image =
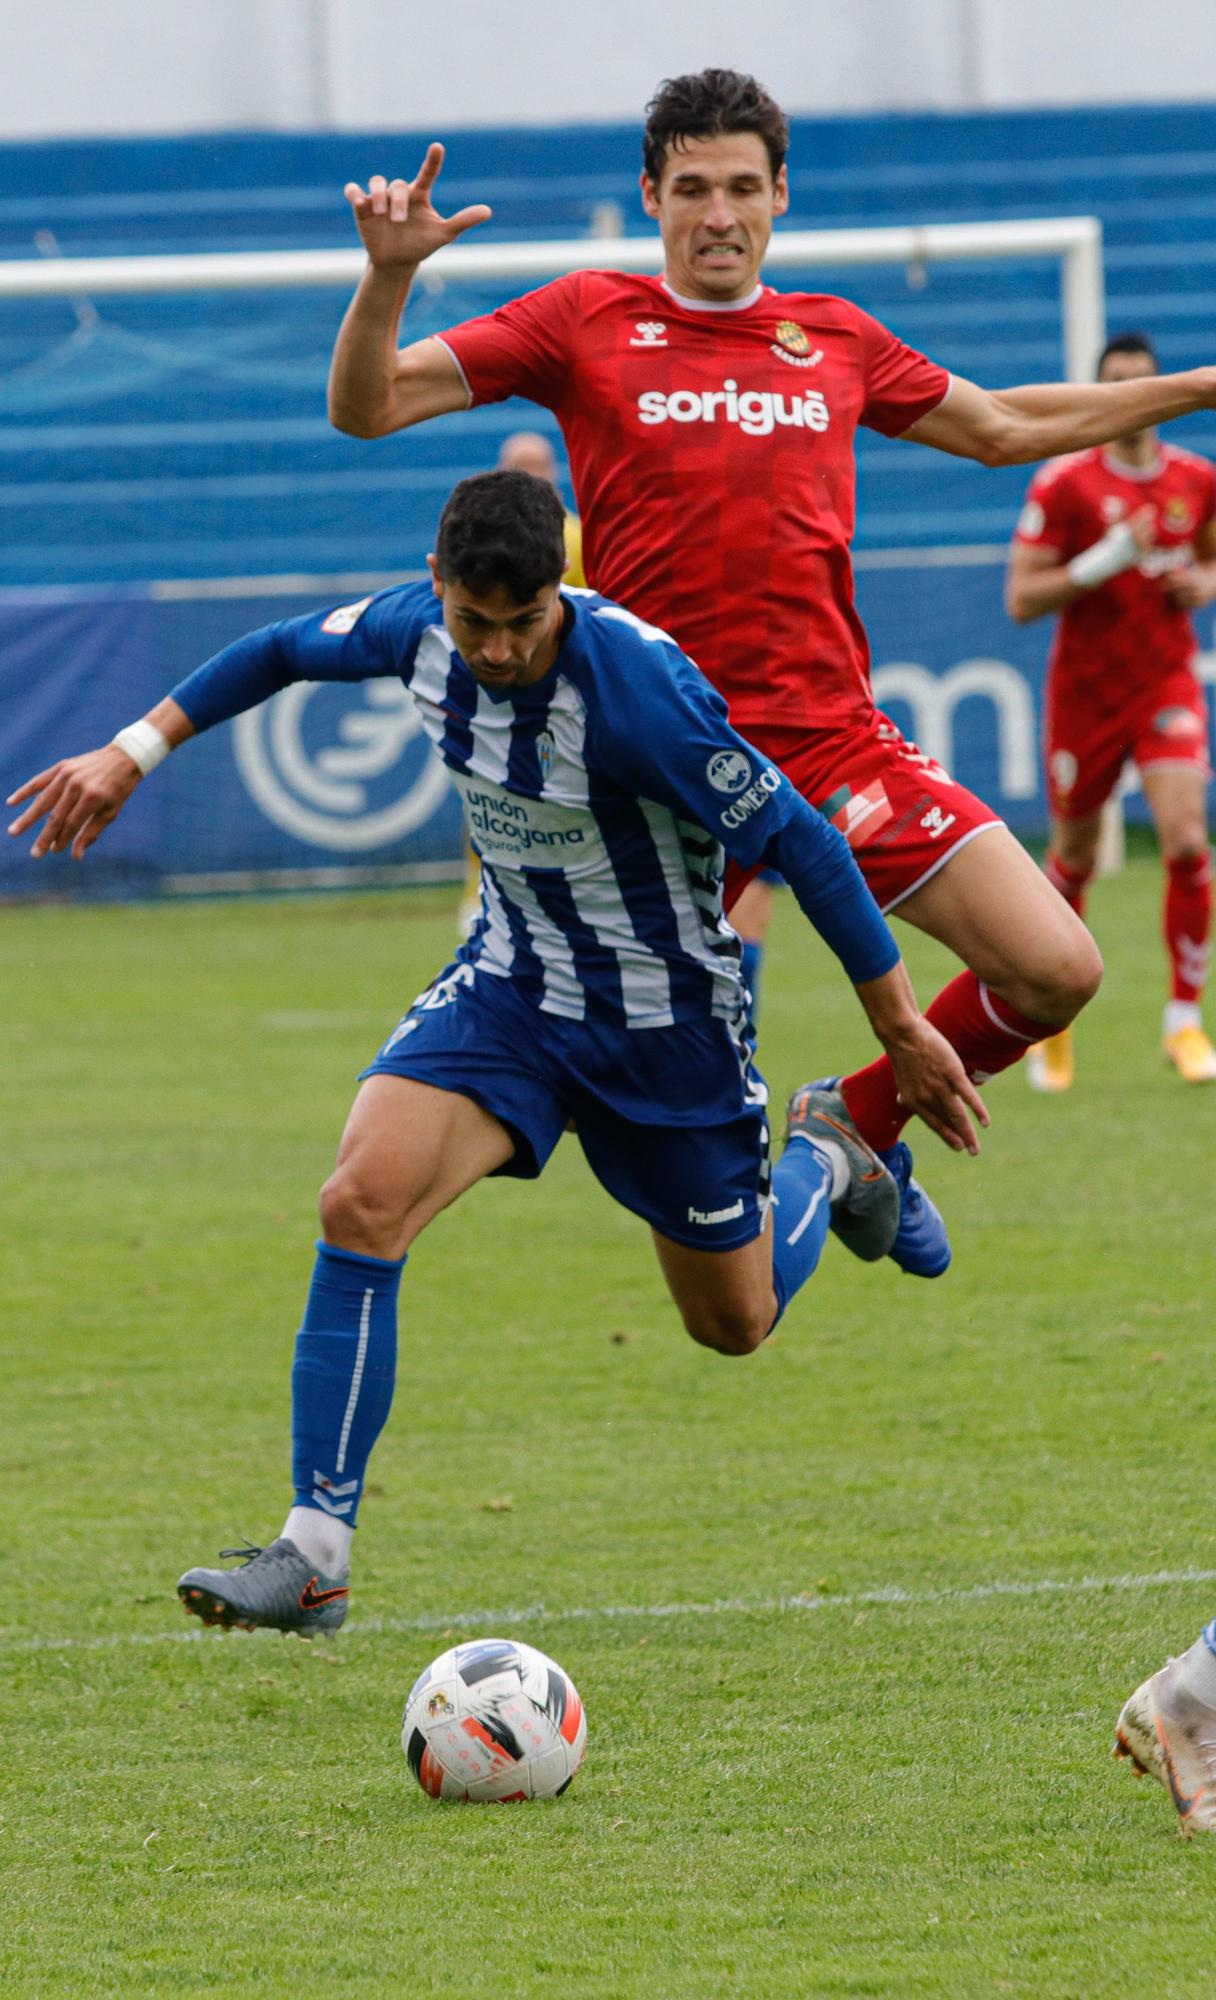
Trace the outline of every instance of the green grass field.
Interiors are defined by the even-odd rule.
[[[919,1166],[951,1218],[956,1267],[933,1286],[856,1264],[835,1244],[771,1344],[744,1362],[697,1350],[665,1301],[645,1229],[599,1192],[568,1139],[542,1183],[484,1185],[422,1239],[405,1274],[398,1398],[363,1513],[351,1623],[328,1645],[189,1629],[172,1594],[177,1573],[237,1539],[276,1532],[287,1501],[288,1368],[315,1236],[314,1208],[361,1062],[451,948],[451,896],[4,912],[2,933],[4,1602],[0,1617],[0,1990],[7,1994],[552,1995],[558,2000],[800,1996],[1188,1996],[1210,1989],[1216,1842],[1182,1842],[1165,1795],[1108,1759],[1121,1699],[1216,1610],[1216,1529],[1211,1486],[1216,1091],[1188,1091],[1161,1067],[1157,870],[1140,859],[1093,902],[1109,976],[1080,1037],[1078,1087],[1064,1100],[1033,1099],[1016,1074],[994,1084],[983,1160],[959,1162],[922,1134]],[[528,1808],[436,1807],[414,1785],[397,1742],[404,1691],[452,1636],[527,1637],[566,1664],[589,1711],[589,1761],[564,1800]],[[770,965],[761,1059],[774,1092],[867,1053],[866,1030],[849,992],[791,906],[782,910]],[[925,1000],[947,961],[913,938],[909,957]]]

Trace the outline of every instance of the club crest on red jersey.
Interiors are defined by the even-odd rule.
[[[1163,525],[1171,532],[1182,534],[1188,532],[1194,524],[1194,516],[1188,501],[1181,496],[1177,495],[1169,497],[1163,509]]]
[[[822,358],[822,349],[817,349],[812,353],[810,337],[802,326],[794,320],[787,319],[778,322],[771,350],[780,360],[799,367],[814,367]]]
[[[797,355],[804,355],[810,352],[810,340],[804,329],[796,321],[784,320],[778,323],[775,332],[777,341],[790,352]]]

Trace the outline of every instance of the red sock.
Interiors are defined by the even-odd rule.
[[[1163,913],[1163,931],[1171,965],[1171,998],[1180,1001],[1198,1004],[1207,978],[1212,911],[1212,867],[1209,853],[1167,861],[1167,881]]]
[[[1085,892],[1093,873],[1092,867],[1082,869],[1064,862],[1050,849],[1044,861],[1044,874],[1078,916],[1084,918]]]
[[[1030,1046],[1058,1032],[1059,1025],[1034,1021],[1023,1015],[967,970],[958,975],[933,1001],[925,1015],[953,1046],[973,1080],[983,1082],[1020,1060]],[[895,1143],[910,1115],[897,1096],[894,1074],[888,1058],[884,1057],[843,1079],[841,1086],[848,1110],[863,1137],[875,1148],[884,1149]]]

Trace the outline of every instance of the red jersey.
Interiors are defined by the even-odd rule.
[[[1141,471],[1123,464],[1108,448],[1099,447],[1050,461],[1033,478],[1015,537],[1021,544],[1052,549],[1064,563],[1101,539],[1114,523],[1151,504],[1156,514],[1155,544],[1140,563],[1077,598],[1059,612],[1048,666],[1053,677],[1102,711],[1134,705],[1163,679],[1192,661],[1198,644],[1190,615],[1173,601],[1162,584],[1167,573],[1194,562],[1196,537],[1216,516],[1216,471],[1209,461],[1176,446],[1161,445],[1154,466]]]
[[[870,717],[869,650],[855,607],[849,548],[855,521],[854,434],[859,423],[896,437],[944,400],[950,377],[856,306],[837,297],[757,289],[749,299],[729,305],[681,300],[656,277],[593,271],[573,273],[443,335],[476,405],[521,395],[555,412],[566,442],[584,533],[585,570],[594,587],[670,633],[726,697],[736,727],[838,728]]]

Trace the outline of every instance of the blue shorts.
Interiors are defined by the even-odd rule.
[[[394,1074],[469,1097],[504,1125],[515,1140],[516,1154],[498,1172],[521,1178],[538,1177],[571,1118],[592,1172],[613,1198],[676,1243],[699,1249],[730,1250],[752,1241],[763,1229],[771,1185],[766,1086],[752,1062],[752,1043],[746,1023],[709,1020],[632,1031],[612,1020],[573,1021],[537,1010],[520,999],[509,980],[458,962],[444,971],[412,1006],[362,1076]]]

